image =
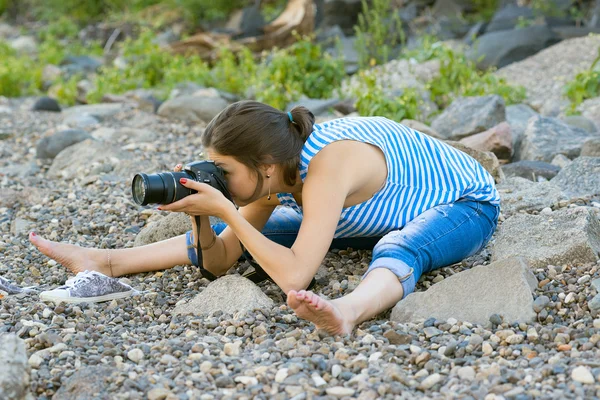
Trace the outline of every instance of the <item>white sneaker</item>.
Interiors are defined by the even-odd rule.
[[[47,291],[40,293],[40,300],[45,301],[49,301],[71,303],[81,303],[85,302],[92,303],[106,301],[128,297],[138,292],[130,286],[123,283],[115,278],[109,277],[96,271],[86,271],[78,273],[75,277],[67,280],[64,285],[53,290]]]

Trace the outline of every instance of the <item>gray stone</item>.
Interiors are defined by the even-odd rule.
[[[567,166],[561,170],[551,182],[561,188],[566,195],[573,197],[581,197],[594,196],[600,194],[600,157],[578,157]]]
[[[491,67],[501,68],[515,62],[523,60],[556,43],[559,41],[553,31],[545,26],[533,26],[519,29],[499,31],[484,34],[479,38],[478,43],[471,52],[468,52],[470,58],[477,63],[478,67],[482,69],[487,69]]]
[[[593,211],[584,207],[579,207],[568,209],[562,209],[547,215],[541,214],[537,215],[517,214],[507,219],[499,227],[491,250],[493,262],[495,261],[517,256],[526,258],[533,268],[542,268],[548,265],[575,264],[580,264],[597,261],[600,250],[600,223],[597,216]]]
[[[571,163],[572,161],[567,157],[562,154],[557,154],[553,159],[551,163],[551,164],[556,166],[560,168],[561,169],[565,167]]]
[[[210,283],[204,290],[188,303],[177,305],[173,311],[173,315],[192,314],[197,315],[206,314],[210,314],[216,311],[220,311],[233,314],[240,312],[250,312],[256,309],[269,309],[274,305],[273,301],[257,286],[248,279],[235,275],[226,275]]]
[[[0,399],[20,400],[29,399],[29,378],[26,349],[24,341],[13,334],[0,334]]]
[[[32,56],[38,52],[38,46],[34,37],[32,36],[27,36],[23,35],[16,38],[10,41],[9,40],[9,45],[20,55],[27,55]]]
[[[503,165],[501,168],[507,178],[514,177],[520,177],[537,182],[540,177],[549,180],[555,177],[560,171],[560,167],[546,162],[538,161],[523,160],[512,163]]]
[[[600,36],[589,36],[563,41],[528,58],[500,69],[495,74],[506,79],[509,84],[523,86],[526,90],[526,98],[525,103],[531,106],[543,115],[552,116],[558,115],[569,106],[569,101],[564,96],[564,88],[567,83],[573,80],[578,73],[589,68],[597,54],[596,50],[600,45]],[[586,117],[600,124],[596,119],[582,113]]]
[[[520,148],[526,127],[530,118],[539,114],[526,104],[518,104],[516,105],[511,105],[506,107],[506,119],[511,128],[513,144],[513,159],[519,159]]]
[[[315,116],[323,114],[328,113],[330,109],[340,101],[337,99],[310,99],[302,99],[298,101],[288,104],[286,111],[290,111],[293,107],[298,106],[303,106],[310,110]]]
[[[90,399],[91,400],[102,400],[111,398],[107,390],[109,385],[107,380],[116,369],[112,367],[102,366],[87,366],[79,369],[63,383],[53,397],[53,399],[68,400]]]
[[[594,133],[598,131],[598,128],[595,123],[591,120],[585,117],[577,115],[571,115],[567,116],[562,116],[560,119],[566,124],[572,127],[582,129],[589,133]]]
[[[100,121],[102,121],[106,119],[114,116],[120,112],[124,111],[132,107],[126,104],[120,103],[98,103],[100,104],[86,105],[74,106],[64,110],[66,117],[69,117],[75,115],[89,115]]]
[[[542,311],[549,303],[550,302],[550,298],[544,295],[541,295],[536,298],[533,303],[533,308],[536,313],[538,313]]]
[[[415,322],[432,317],[444,321],[450,318],[488,326],[490,316],[494,314],[502,314],[506,321],[531,322],[535,316],[532,306],[533,302],[532,292],[537,285],[537,281],[526,262],[520,258],[510,258],[495,262],[487,266],[479,266],[463,272],[453,275],[434,285],[425,292],[414,292],[398,303],[392,310],[391,320],[399,322]]]
[[[140,246],[164,240],[181,235],[192,229],[191,219],[187,214],[174,212],[157,221],[151,223],[141,230],[134,242],[134,246]]]
[[[92,73],[97,72],[102,65],[101,60],[87,55],[78,56],[68,55],[61,63],[62,66],[66,66],[65,70],[69,71],[71,73],[81,72],[84,73]]]
[[[68,126],[75,129],[82,129],[91,127],[95,126],[99,124],[99,120],[88,114],[71,114],[64,118],[63,123]]]
[[[559,120],[555,118],[537,116],[529,120],[522,142],[518,156],[515,160],[532,160],[550,162],[558,154],[562,154],[572,159],[579,156],[584,142],[593,135],[582,129],[571,127]]]
[[[505,179],[505,177],[501,167],[498,159],[494,153],[490,152],[483,152],[469,147],[459,142],[451,141],[444,141],[449,145],[467,154],[472,157],[478,162],[491,174],[497,184],[501,182]]]
[[[60,112],[61,108],[57,100],[46,96],[42,96],[36,101],[32,107],[32,111],[43,111]]]
[[[581,149],[581,156],[594,157],[600,157],[600,137],[594,137],[596,138],[591,138],[585,141]]]
[[[588,99],[579,105],[577,109],[581,114],[583,116],[593,121],[596,126],[600,128],[600,97],[596,97],[594,98]]]
[[[415,120],[409,119],[403,119],[400,123],[419,132],[438,139],[443,139],[443,137],[433,129],[427,125],[421,122]]]
[[[70,146],[90,138],[92,137],[86,131],[75,129],[71,129],[58,132],[52,135],[43,138],[36,144],[36,157],[43,159],[54,159],[61,151]]]
[[[522,210],[524,211],[541,210],[546,207],[550,207],[557,204],[561,200],[567,199],[560,188],[550,182],[532,182],[524,178],[518,177],[511,177],[496,186],[501,198],[501,206],[503,214],[510,215]]]
[[[492,18],[486,29],[486,33],[498,31],[510,30],[516,27],[519,22],[524,18],[526,20],[531,20],[534,16],[533,10],[528,7],[520,7],[515,4],[509,4],[496,12]]]
[[[22,218],[16,218],[12,221],[10,230],[13,235],[16,236],[25,235],[29,233],[33,226],[33,222]]]
[[[192,96],[182,96],[168,100],[161,105],[158,110],[158,115],[171,119],[181,120],[190,123],[209,122],[224,109],[228,106],[228,102],[221,98]]]
[[[458,98],[440,115],[434,120],[431,126],[433,129],[445,138],[451,140],[458,140],[471,135],[488,130],[502,122],[506,119],[505,107],[503,98],[497,95],[491,95],[487,96]]]

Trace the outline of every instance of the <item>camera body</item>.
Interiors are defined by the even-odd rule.
[[[196,193],[196,191],[185,187],[179,183],[179,179],[184,178],[208,184],[222,192],[227,199],[233,202],[231,195],[228,190],[222,169],[214,164],[212,161],[196,161],[185,165],[181,172],[166,172],[148,175],[143,173],[139,173],[135,175],[132,181],[132,194],[135,202],[140,205],[155,204],[169,204],[177,201],[189,195]]]

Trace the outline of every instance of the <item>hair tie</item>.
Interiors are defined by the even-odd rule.
[[[293,116],[292,118],[292,114],[291,112],[287,112],[287,114],[291,123],[294,123]]]

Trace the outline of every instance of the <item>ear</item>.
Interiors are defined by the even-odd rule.
[[[268,175],[273,176],[275,171],[276,165],[277,164],[262,164],[260,168],[264,175]]]

